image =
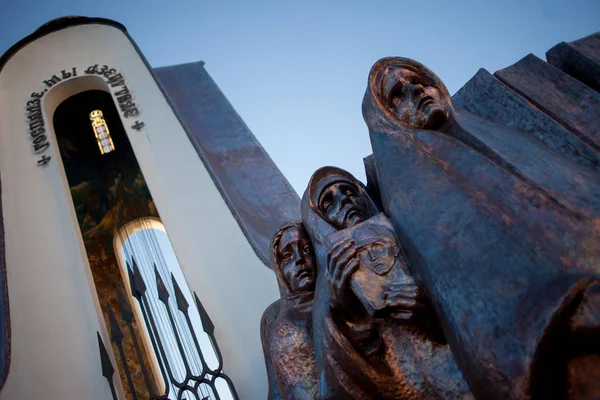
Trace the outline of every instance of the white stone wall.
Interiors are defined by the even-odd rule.
[[[262,311],[279,296],[275,278],[254,253],[212,181],[187,136],[128,37],[119,29],[108,25],[91,24],[71,27],[47,35],[27,45],[12,56],[0,73],[0,168],[12,334],[12,361],[6,385],[0,393],[0,400],[27,398],[62,399],[110,399],[110,390],[101,373],[96,333],[100,331],[107,345],[110,341],[103,321],[52,126],[52,115],[59,103],[82,90],[99,89],[114,92],[122,88],[109,88],[101,77],[83,73],[92,64],[107,65],[122,74],[140,114],[129,118],[121,117],[136,156],[191,289],[196,291],[216,326],[216,335],[224,357],[224,369],[234,382],[242,399],[266,399],[267,382],[260,340],[259,326]],[[40,154],[34,154],[25,107],[33,92],[42,92],[46,86],[43,82],[56,74],[60,78],[62,69],[70,73],[75,66],[78,74],[49,88],[42,98],[45,126],[50,147]],[[53,158],[45,167],[36,165],[42,154]],[[140,132],[130,128],[137,119],[145,124]]]

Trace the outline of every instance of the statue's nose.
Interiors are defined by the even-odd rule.
[[[370,261],[374,261],[378,258],[374,255],[376,254],[372,251],[373,250],[367,249],[367,252],[369,256],[370,260]]]
[[[302,266],[303,265],[306,263],[306,260],[304,256],[301,251],[297,250],[295,253],[296,265]]]
[[[336,199],[334,204],[335,216],[338,219],[341,215],[343,207],[347,202],[347,198],[348,197],[343,194],[339,193]]]

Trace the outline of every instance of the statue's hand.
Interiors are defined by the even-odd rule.
[[[332,301],[334,306],[338,306],[343,307],[347,300],[349,295],[346,289],[350,276],[355,272],[359,265],[359,261],[357,257],[358,250],[354,245],[354,241],[346,239],[342,239],[332,247],[327,256],[327,277]]]
[[[384,298],[387,306],[392,309],[391,316],[397,319],[407,320],[411,319],[419,304],[420,292],[419,288],[412,278],[408,277],[409,281],[401,283],[392,284],[384,294]]]

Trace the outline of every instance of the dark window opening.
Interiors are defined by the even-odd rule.
[[[111,95],[105,91],[91,90],[70,97],[57,107],[53,120],[58,144],[75,210],[107,329],[110,333],[118,370],[128,399],[215,399],[217,393],[221,399],[237,398],[230,380],[222,371],[221,354],[209,328],[208,335],[203,327],[213,325],[198,313],[201,306],[188,288],[165,231]],[[110,152],[104,135],[106,131],[110,132]],[[182,299],[190,305],[182,311]]]

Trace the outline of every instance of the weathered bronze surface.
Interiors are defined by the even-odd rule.
[[[452,97],[453,105],[460,111],[465,111],[502,126],[515,129],[541,142],[549,148],[584,166],[600,171],[600,154],[554,119],[532,104],[528,100],[512,90],[493,75],[482,69],[464,86]]]
[[[598,281],[598,214],[600,210],[600,175],[551,150],[524,134],[455,110],[445,86],[432,72],[417,62],[399,57],[379,60],[372,69],[362,112],[369,128],[383,207],[404,246],[415,275],[428,290],[454,355],[475,396],[484,399],[567,398],[569,385],[565,368],[575,354],[571,348],[579,339],[577,331],[568,329],[568,318],[577,312],[582,298]],[[597,333],[600,320],[595,313],[589,320],[590,330]],[[591,308],[600,307],[600,297],[596,294],[588,297]],[[595,353],[596,344],[580,350],[585,354]]]
[[[469,398],[469,390],[462,378],[426,298],[414,280],[389,222],[377,209],[367,194],[363,185],[347,172],[334,167],[324,167],[315,172],[303,197],[301,211],[304,224],[312,240],[318,264],[318,274],[313,313],[314,342],[320,379],[320,399],[378,399]]]
[[[548,63],[600,93],[600,32],[594,34],[573,42],[567,43],[563,42],[550,49],[546,54]]]
[[[287,224],[277,231],[271,244],[271,263],[279,285],[281,298],[269,306],[263,315],[261,323],[261,336],[269,379],[269,399],[318,399],[317,375],[312,338],[312,310],[316,273],[316,265],[312,245],[301,222]]]
[[[224,95],[204,67],[204,62],[165,67],[155,68],[153,73],[188,133],[191,142],[247,239],[257,255],[265,265],[269,266],[269,243],[274,231],[286,221],[299,219],[300,198]]]
[[[362,111],[369,130],[373,154],[364,158],[368,187],[340,168],[324,167],[314,172],[301,202],[302,223],[312,243],[317,273],[312,303],[311,340],[299,335],[300,340],[314,347],[313,369],[318,377],[317,390],[293,393],[276,382],[281,398],[378,399],[600,399],[600,162],[597,72],[600,61],[600,36],[596,34],[572,43],[558,45],[546,54],[552,66],[531,55],[510,67],[492,74],[482,70],[452,98],[439,78],[419,62],[404,58],[384,58],[371,68]],[[277,304],[266,311],[263,322],[282,314]],[[285,352],[273,351],[274,344],[262,342],[272,360]],[[267,359],[270,377],[275,374]]]

